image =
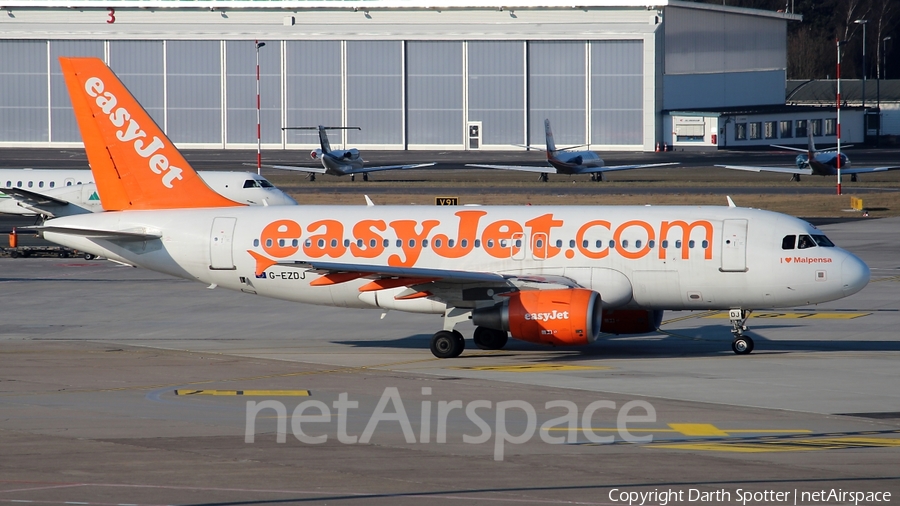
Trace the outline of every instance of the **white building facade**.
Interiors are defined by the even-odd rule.
[[[515,144],[544,144],[543,119],[550,118],[558,146],[589,144],[595,149],[651,151],[670,134],[668,111],[785,104],[786,24],[800,16],[679,1],[650,2],[597,0],[574,6],[554,0],[537,3],[449,2],[437,6],[421,1],[120,0],[10,1],[0,10],[0,142],[0,146],[80,147],[80,138],[57,60],[58,56],[94,56],[104,59],[178,146],[200,148],[247,148],[256,146],[256,41],[266,42],[259,50],[262,142],[264,148],[308,148],[318,143],[312,132],[281,129],[288,126],[358,126],[362,129],[335,132],[332,143],[371,149],[508,149]]]

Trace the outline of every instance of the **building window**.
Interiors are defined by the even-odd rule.
[[[793,137],[792,132],[792,121],[790,120],[779,121],[779,134],[780,138],[789,138]]]
[[[829,118],[824,120],[824,135],[829,136],[836,136],[836,118]]]
[[[761,137],[762,124],[759,122],[753,122],[749,124],[749,139],[754,140],[759,140]]]
[[[822,119],[815,119],[811,120],[812,132],[813,136],[822,136]]]
[[[764,130],[766,139],[773,139],[777,138],[777,131],[776,122],[772,121],[767,121],[769,122],[765,122],[765,128]]]
[[[806,137],[808,135],[807,124],[808,122],[805,120],[797,120],[795,127],[795,137],[800,138]]]
[[[747,140],[747,123],[735,123],[735,140]]]

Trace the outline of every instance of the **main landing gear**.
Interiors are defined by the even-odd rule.
[[[539,177],[539,181],[542,182],[548,182],[548,174],[546,173],[541,173]]]
[[[465,349],[465,340],[461,333],[455,330],[449,331],[443,330],[434,334],[431,340],[430,348],[434,356],[438,358],[454,358],[459,356]]]
[[[850,181],[853,182],[858,182],[858,179],[857,174],[851,174]]]
[[[799,182],[801,181],[800,176],[800,174],[793,174],[791,177],[790,181],[793,182]]]
[[[739,309],[733,309],[729,311],[729,315],[732,326],[732,333],[734,337],[732,343],[732,349],[736,355],[745,355],[751,353],[754,348],[754,341],[749,337],[742,333],[748,329],[744,322],[749,318],[751,311]]]

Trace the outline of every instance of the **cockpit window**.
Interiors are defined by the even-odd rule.
[[[267,180],[265,179],[259,179],[261,180],[257,180],[260,186],[264,188],[274,188],[274,185]]]
[[[788,235],[783,238],[782,243],[782,250],[792,250],[795,248],[796,236],[794,235]]]
[[[246,180],[244,183],[243,188],[256,188],[260,187],[260,185],[258,181],[251,179],[250,180]]]
[[[811,248],[816,246],[816,244],[810,236],[806,235],[800,235],[798,241],[798,249],[806,249]]]
[[[822,235],[812,235],[813,240],[815,241],[818,246],[825,247],[835,247],[834,243],[827,238],[826,236]]]

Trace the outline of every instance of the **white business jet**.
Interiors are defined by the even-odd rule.
[[[732,351],[747,354],[755,346],[744,325],[750,310],[823,303],[859,292],[869,281],[869,269],[857,256],[834,245],[820,231],[804,221],[779,213],[736,207],[646,206],[496,206],[456,208],[441,206],[306,206],[250,207],[230,201],[206,187],[184,163],[180,154],[103,62],[95,58],[59,58],[81,130],[105,134],[82,136],[105,207],[119,211],[54,218],[38,228],[50,241],[127,264],[238,291],[297,302],[352,308],[378,308],[444,315],[443,326],[431,339],[431,352],[442,359],[460,355],[466,342],[455,326],[468,320],[475,324],[474,344],[483,349],[502,349],[509,337],[551,346],[586,345],[603,335],[654,333],[665,310],[729,310],[733,334]],[[115,175],[112,162],[140,184],[127,185]]]

